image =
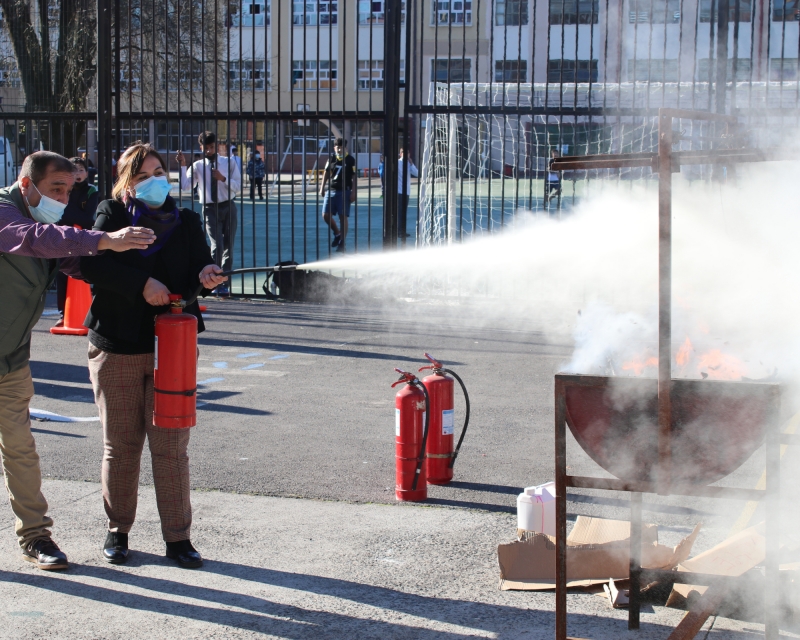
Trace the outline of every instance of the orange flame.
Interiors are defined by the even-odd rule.
[[[634,375],[638,376],[642,374],[646,368],[653,367],[658,367],[658,358],[654,357],[650,357],[645,360],[641,359],[636,359],[623,363],[622,369],[626,371],[633,371]]]
[[[676,364],[680,366],[685,366],[689,361],[691,354],[693,350],[692,344],[688,336],[687,336],[685,341],[678,351],[676,357]]]
[[[739,379],[745,374],[745,365],[737,358],[728,354],[724,354],[718,349],[714,349],[703,354],[699,357],[698,368],[701,373],[707,373],[709,378],[723,380]]]

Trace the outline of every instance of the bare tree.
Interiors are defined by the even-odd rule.
[[[224,88],[226,77],[224,66],[227,3],[213,0],[168,0],[156,3],[145,0],[120,0],[120,49],[121,107],[123,111],[155,112],[200,110],[213,111],[216,98]]]
[[[4,25],[12,47],[26,100],[26,110],[33,112],[78,111],[86,108],[95,77],[96,31],[96,10],[94,0],[0,0],[0,6],[4,15]]]

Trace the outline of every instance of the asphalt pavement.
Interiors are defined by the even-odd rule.
[[[134,615],[138,625],[133,636],[198,637],[455,637],[551,638],[553,594],[499,592],[496,544],[515,539],[515,499],[521,488],[553,479],[553,375],[570,359],[572,338],[527,323],[483,324],[479,306],[415,300],[382,308],[211,299],[200,342],[198,424],[192,433],[190,452],[195,519],[192,538],[209,561],[200,572],[182,572],[162,559],[147,452],[142,461],[140,517],[130,539],[139,559],[127,568],[111,568],[98,557],[104,529],[99,483],[102,442],[86,366],[87,338],[49,335],[55,316],[45,315],[34,331],[32,350],[34,429],[59,540],[76,566],[66,574],[46,575],[21,562],[14,547],[12,516],[7,508],[0,549],[0,588],[12,595],[0,609],[9,638],[45,637],[52,611],[63,612],[49,637],[123,638]],[[425,505],[397,505],[394,496],[394,366],[413,371],[424,365],[423,352],[427,350],[460,374],[469,389],[473,415],[451,485],[431,488]],[[661,542],[673,545],[701,520],[705,525],[694,549],[703,550],[725,538],[735,526],[759,521],[760,513],[739,502],[645,496],[645,520],[660,524]],[[570,633],[587,638],[665,638],[682,613],[657,606],[644,612],[642,633],[627,633],[624,612],[611,610],[597,595],[571,594]],[[627,518],[629,510],[625,494],[583,491],[570,493],[568,513]],[[710,620],[708,638],[751,638],[758,621]],[[753,488],[763,473],[763,450],[724,482]],[[569,463],[573,472],[599,475],[599,468],[570,440]],[[456,403],[456,430],[464,416],[460,397]]]

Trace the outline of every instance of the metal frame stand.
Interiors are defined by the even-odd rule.
[[[719,576],[682,572],[641,569],[642,493],[754,500],[766,499],[766,584],[778,584],[780,444],[800,444],[800,437],[779,434],[779,418],[776,407],[768,424],[766,454],[767,470],[765,490],[731,488],[697,485],[677,485],[671,482],[672,416],[671,392],[672,376],[671,368],[672,226],[672,174],[685,164],[729,165],[740,162],[754,162],[780,158],[773,153],[753,149],[673,151],[673,119],[686,119],[736,123],[737,117],[710,113],[661,108],[658,117],[658,152],[565,157],[553,159],[553,170],[583,170],[650,166],[659,176],[659,356],[658,379],[658,457],[657,482],[628,482],[620,480],[568,475],[566,463],[566,387],[572,384],[597,384],[599,379],[588,376],[556,375],[555,382],[556,583],[556,640],[567,640],[567,586],[566,563],[567,487],[631,492],[631,501],[629,629],[638,629],[640,622],[640,590],[642,584],[666,578],[675,582],[713,586],[731,580]],[[768,640],[776,640],[779,632],[776,607],[766,607],[765,636]]]

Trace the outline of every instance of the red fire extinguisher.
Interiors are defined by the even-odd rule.
[[[424,501],[427,497],[427,489],[424,460],[426,441],[428,430],[428,394],[421,382],[413,373],[395,369],[401,376],[391,387],[404,384],[395,397],[396,477],[396,499],[402,501]]]
[[[432,364],[418,369],[420,371],[431,369],[432,373],[421,381],[427,391],[430,400],[429,435],[427,439],[426,461],[427,483],[441,485],[449,483],[453,477],[453,466],[462,445],[469,421],[470,411],[469,397],[464,383],[456,373],[448,369],[426,352],[425,356]],[[453,449],[454,429],[454,378],[458,381],[464,394],[466,405],[464,425],[457,446]]]
[[[173,428],[188,428],[196,425],[197,350],[197,320],[194,315],[183,313],[184,302],[179,294],[170,294],[170,311],[157,316],[155,324],[154,401],[153,424],[158,427]]]

